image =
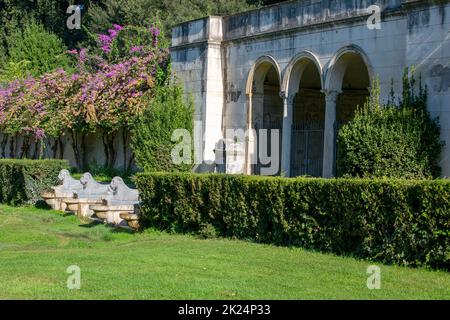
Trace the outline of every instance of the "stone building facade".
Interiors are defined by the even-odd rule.
[[[392,81],[395,92],[401,92],[403,68],[414,66],[417,74],[421,75],[429,90],[428,104],[431,115],[440,119],[442,140],[447,143],[440,160],[444,176],[450,176],[450,2],[441,0],[296,0],[230,16],[212,16],[178,25],[173,29],[171,53],[173,70],[195,102],[196,133],[195,140],[199,142],[203,161],[198,171],[213,171],[217,157],[218,143],[227,137],[227,129],[248,130],[245,139],[234,141],[237,146],[233,157],[227,155],[226,171],[253,174],[260,173],[261,165],[253,161],[258,152],[258,129],[279,130],[281,172],[288,176],[306,175],[332,177],[335,173],[336,133],[340,126],[351,119],[357,105],[362,105],[368,95],[372,81],[376,78],[380,79],[382,99],[387,99]],[[380,12],[380,28],[375,27],[377,8]]]

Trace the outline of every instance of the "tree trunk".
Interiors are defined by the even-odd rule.
[[[35,140],[34,147],[33,155],[32,158],[34,159],[38,159],[39,156],[40,142],[39,140]]]
[[[19,158],[19,154],[18,156],[19,150],[20,136],[17,135],[15,139],[14,154],[14,158]]]
[[[108,167],[109,161],[109,155],[108,142],[106,134],[103,134],[102,136],[102,140],[104,149],[105,159],[104,166],[107,167]]]
[[[12,136],[10,140],[10,158],[13,158],[13,160],[16,156],[16,150],[15,152],[16,148],[15,149],[16,139],[18,139],[14,136]]]
[[[63,159],[64,158],[65,146],[62,139],[64,138],[60,137],[62,136],[58,137],[57,142],[59,145],[59,159]]]
[[[3,138],[1,144],[1,156],[2,158],[6,158],[6,148],[8,141],[9,137],[7,136],[9,135],[3,134]]]
[[[37,157],[38,159],[42,159],[44,158],[44,154],[46,146],[44,139],[41,139],[36,142],[37,153]]]
[[[105,155],[105,166],[109,168],[114,168],[116,162],[117,156],[117,151],[114,146],[115,136],[116,138],[116,132],[109,133],[105,132],[103,133],[102,139],[104,147]]]
[[[135,156],[133,151],[131,151],[130,157],[128,162],[127,171],[131,171],[132,167],[134,163]]]
[[[54,138],[53,141],[53,142],[52,144],[50,139],[49,142],[51,145],[52,154],[52,158],[55,159],[57,158],[58,150],[58,138]]]
[[[126,129],[124,128],[122,132],[123,148],[123,169],[126,170],[128,169],[127,162],[127,155],[128,149],[127,147],[130,139],[129,138],[129,134],[128,134]]]
[[[71,131],[71,138],[72,142],[71,143],[74,154],[75,160],[76,163],[78,168],[80,167],[80,151],[78,145],[78,140],[77,133],[73,131]]]
[[[108,135],[108,141],[109,157],[110,163],[109,161],[108,167],[110,168],[114,168],[117,158],[117,151],[115,148],[114,143],[116,135],[115,133],[112,133]]]
[[[83,134],[82,136],[81,143],[81,161],[83,170],[86,170],[87,168],[87,160],[86,143],[86,138],[87,134]]]
[[[85,168],[85,162],[84,164],[85,156],[85,140],[86,134],[84,133],[79,133],[79,134],[73,131],[71,132],[72,142],[72,146],[74,153],[75,160],[78,168],[83,169]],[[62,143],[59,144],[62,145]]]
[[[28,136],[24,136],[23,139],[22,145],[22,149],[21,153],[20,158],[29,158],[29,153],[31,145],[31,138]]]

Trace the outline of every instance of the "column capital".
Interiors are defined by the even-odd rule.
[[[282,100],[286,101],[290,104],[292,104],[294,100],[295,96],[295,94],[289,94],[285,91],[281,91],[279,94]]]
[[[321,90],[321,92],[325,94],[325,100],[330,101],[336,102],[334,101],[336,101],[338,97],[342,92],[341,90]]]

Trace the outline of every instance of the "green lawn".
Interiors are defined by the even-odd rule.
[[[283,248],[240,241],[222,240],[201,240],[191,236],[173,235],[151,231],[139,234],[115,231],[104,226],[83,226],[74,216],[64,216],[60,213],[32,208],[13,208],[0,205],[0,299],[375,299],[411,299],[450,298],[450,273],[381,265],[382,290],[368,290],[366,286],[368,262],[311,252],[296,248]],[[65,270],[72,265],[78,265],[81,269],[81,290],[68,290],[66,284],[68,275]]]
[[[102,172],[98,173],[94,173],[93,176],[94,180],[95,180],[100,183],[105,183],[109,184],[114,177],[116,176],[120,176],[129,187],[135,188],[135,184],[134,183],[131,175],[125,173],[117,172]],[[78,179],[79,180],[83,175],[83,173],[72,173],[71,175],[74,179]]]

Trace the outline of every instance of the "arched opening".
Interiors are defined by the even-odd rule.
[[[359,106],[363,106],[369,95],[370,81],[369,72],[365,62],[359,53],[346,53],[340,59],[342,64],[346,66],[342,74],[341,94],[340,92],[337,103],[337,110],[336,119],[338,128],[352,120],[355,114],[356,108]]]
[[[324,95],[321,91],[322,87],[321,74],[317,64],[308,58],[305,58],[298,61],[293,68],[290,78],[290,95],[295,94],[293,97],[293,112],[290,171],[290,176],[302,176],[306,175],[311,176],[318,177],[322,176],[323,158],[324,129],[325,111],[325,102]]]
[[[352,45],[341,49],[331,61],[327,79],[326,87],[327,91],[331,93],[335,92],[339,93],[336,103],[336,117],[337,127],[341,126],[353,119],[356,109],[358,105],[362,106],[369,95],[369,90],[371,83],[371,67],[366,56],[360,48]]]
[[[280,166],[282,133],[283,115],[283,103],[280,94],[280,73],[277,65],[267,58],[256,64],[251,81],[251,85],[249,97],[249,128],[254,129],[256,134],[253,140],[249,142],[247,159],[251,162],[248,173],[256,175],[264,174],[263,168],[271,168],[274,164],[277,166],[276,175],[280,174],[281,170]],[[278,161],[268,163],[260,157],[261,152],[272,158],[278,155]],[[272,146],[271,139],[272,135],[278,134],[278,143]],[[262,135],[266,132],[266,140]]]
[[[352,45],[341,49],[331,61],[329,69],[327,73],[326,90],[326,106],[324,162],[324,176],[329,177],[336,175],[336,161],[338,152],[336,142],[339,130],[345,124],[349,122],[354,118],[357,107],[363,105],[366,101],[370,90],[372,70],[371,66],[366,56],[360,48]]]

